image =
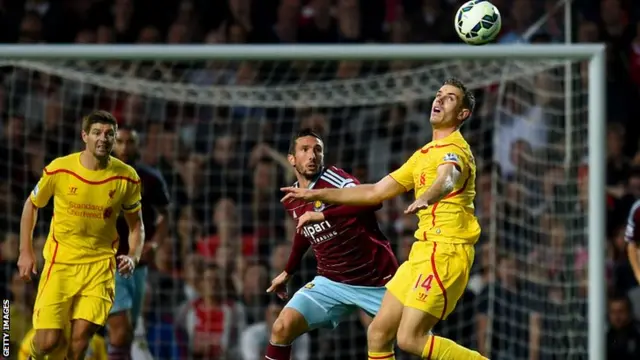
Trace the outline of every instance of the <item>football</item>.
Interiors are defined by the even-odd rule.
[[[461,39],[465,42],[472,45],[484,45],[494,40],[500,32],[501,26],[501,16],[499,11],[491,2],[484,0],[473,0],[465,3],[459,8],[455,16],[455,29]]]

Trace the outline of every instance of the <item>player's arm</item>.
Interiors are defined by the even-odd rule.
[[[46,206],[53,195],[55,186],[53,174],[49,174],[45,167],[43,174],[38,183],[32,191],[29,197],[24,204],[20,222],[20,234],[19,255],[18,265],[21,278],[29,281],[31,273],[37,274],[34,251],[32,243],[33,231],[37,221],[37,214],[38,208]]]
[[[417,151],[408,161],[395,171],[374,184],[364,184],[336,189],[332,188],[311,190],[292,187],[282,188],[287,194],[281,201],[285,202],[291,199],[295,198],[307,201],[314,201],[318,200],[326,203],[335,204],[359,206],[370,206],[377,205],[389,199],[413,189],[413,170],[421,151]]]
[[[627,242],[627,253],[629,261],[634,273],[636,279],[640,284],[640,249],[638,245],[640,242],[640,227],[637,226],[640,219],[640,201],[635,203],[630,212],[627,223],[625,234],[625,239]]]
[[[129,250],[128,256],[134,259],[135,263],[139,262],[143,250],[145,237],[144,228],[142,217],[141,192],[139,177],[135,173],[136,182],[129,182],[127,192],[122,208],[129,230],[128,238]]]
[[[456,184],[460,176],[460,172],[454,163],[444,163],[438,166],[436,179],[434,181],[427,191],[422,194],[419,199],[425,202],[429,205],[431,205],[441,200],[453,191]]]
[[[154,191],[152,195],[153,202],[152,206],[156,211],[156,215],[155,232],[153,238],[145,242],[145,248],[155,250],[167,238],[169,231],[169,212],[170,198],[167,186],[161,174],[157,173],[156,176],[156,182],[154,187]]]
[[[390,176],[386,177],[374,184],[364,184],[338,189],[335,188],[315,190],[314,200],[319,200],[327,203],[357,206],[370,206],[377,205],[388,199],[392,198],[407,191],[407,190]]]
[[[284,271],[289,277],[299,270],[303,258],[306,253],[310,247],[310,243],[303,235],[298,232],[296,232],[294,236],[293,243],[289,257],[286,265]]]
[[[635,242],[629,242],[627,246],[627,253],[631,267],[632,267],[636,279],[640,284],[640,249]]]
[[[128,238],[129,250],[128,256],[133,258],[137,262],[139,262],[143,251],[145,235],[144,231],[144,227],[142,219],[142,214],[140,210],[136,212],[125,213],[124,216],[128,226],[129,230]]]
[[[20,241],[19,250],[21,254],[24,251],[33,252],[32,240],[34,227],[37,221],[37,216],[38,208],[34,204],[31,199],[27,199],[24,204],[21,216],[20,225]]]

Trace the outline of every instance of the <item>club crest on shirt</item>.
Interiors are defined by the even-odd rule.
[[[305,285],[304,288],[309,289],[311,289],[315,286],[314,283],[309,283]]]
[[[108,194],[110,200],[113,200],[114,196],[116,192],[116,190],[114,189],[112,190],[110,190]]]
[[[320,212],[324,210],[326,206],[325,204],[320,201],[315,201],[313,205],[313,210],[316,212]]]

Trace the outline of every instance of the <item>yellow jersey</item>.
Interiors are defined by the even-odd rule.
[[[93,337],[89,345],[85,358],[85,360],[107,360],[107,347],[106,342],[102,336],[96,334]],[[35,334],[35,330],[31,329],[25,336],[22,341],[19,352],[18,356],[18,360],[25,360],[29,359],[30,354],[31,342]]]
[[[111,156],[107,169],[100,170],[89,170],[80,163],[80,152],[54,159],[45,169],[42,176],[30,195],[30,199],[37,208],[45,207],[53,195],[53,217],[43,253],[45,259],[50,262],[73,264],[96,262],[113,257],[116,253],[119,240],[116,228],[116,220],[121,211],[132,213],[141,210],[141,189],[139,176],[132,167]]]
[[[475,161],[469,145],[459,131],[455,131],[447,137],[430,142],[414,153],[408,161],[390,175],[395,180],[409,191],[413,189],[417,198],[430,188],[437,176],[437,169],[441,164],[452,163],[457,167],[461,174],[452,192],[439,202],[432,205],[418,212],[419,223],[415,236],[418,240],[426,240],[444,242],[456,244],[475,244],[479,237],[481,230],[474,212],[476,169]]]

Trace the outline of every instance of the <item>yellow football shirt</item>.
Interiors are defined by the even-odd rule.
[[[102,336],[96,334],[93,337],[89,345],[86,356],[85,355],[85,360],[107,360],[107,349],[106,342]],[[18,360],[26,360],[29,358],[30,354],[31,341],[35,335],[35,330],[31,329],[25,336],[22,341],[19,352],[18,356]]]
[[[50,262],[74,264],[95,262],[112,257],[116,254],[119,239],[116,227],[116,220],[121,211],[132,213],[141,209],[141,197],[140,178],[132,167],[113,157],[112,156],[106,169],[96,171],[85,168],[80,162],[80,152],[54,159],[45,169],[41,178],[33,190],[30,197],[33,204],[39,208],[46,206],[53,195],[53,216],[48,237],[44,249],[44,258]]]
[[[474,212],[474,207],[476,172],[475,160],[468,144],[458,130],[444,138],[430,142],[414,153],[408,161],[389,175],[408,190],[413,189],[417,198],[428,190],[437,177],[437,169],[441,164],[453,163],[461,173],[453,191],[442,200],[417,213],[419,220],[418,228],[414,236],[419,240],[429,240],[459,244],[475,244],[479,237],[481,229]]]

